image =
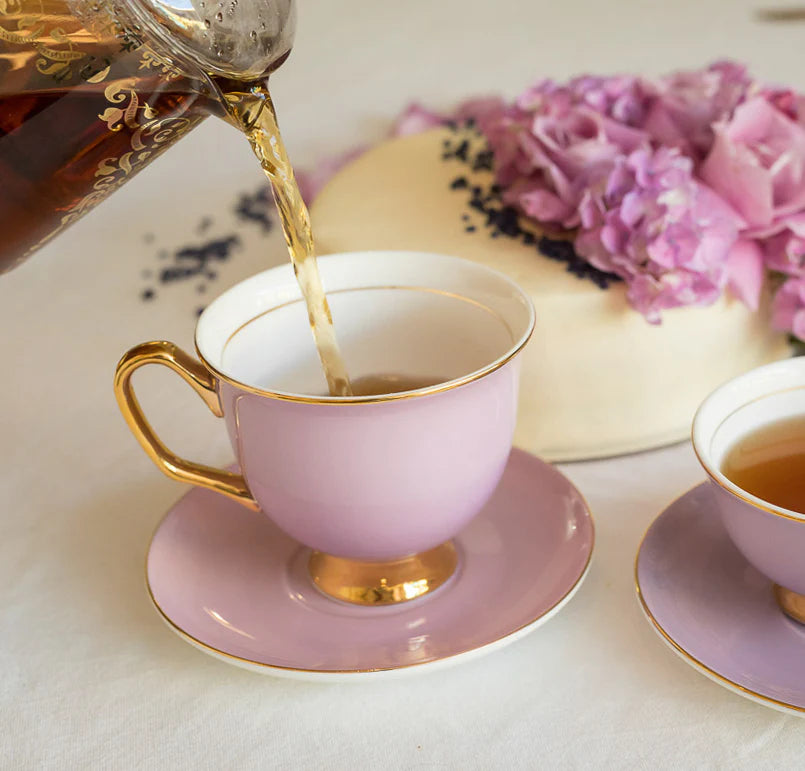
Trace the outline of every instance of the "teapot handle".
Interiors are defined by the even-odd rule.
[[[183,459],[169,450],[156,434],[147,420],[133,390],[131,378],[135,370],[147,364],[159,364],[167,367],[181,376],[202,399],[214,415],[222,418],[223,412],[218,391],[218,379],[199,362],[172,343],[165,341],[154,341],[137,345],[124,354],[116,368],[114,382],[115,395],[120,409],[130,429],[147,454],[162,472],[171,478],[209,489],[226,496],[253,510],[259,510],[259,505],[251,494],[242,475]]]

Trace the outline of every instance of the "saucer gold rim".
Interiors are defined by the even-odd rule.
[[[663,508],[647,527],[640,540],[634,562],[634,578],[636,594],[641,609],[650,626],[664,643],[675,653],[693,668],[716,683],[737,694],[756,702],[787,713],[794,712],[799,716],[805,715],[805,708],[767,696],[741,685],[710,668],[683,648],[663,627],[651,611],[641,589],[639,577],[639,562],[645,540],[649,532],[660,517],[683,498],[707,481],[694,486],[675,498]]]
[[[154,597],[146,574],[145,580],[147,592],[150,600],[163,622],[176,634],[194,647],[213,657],[252,671],[256,670],[278,673],[327,677],[336,676],[340,678],[363,675],[387,674],[424,667],[458,663],[463,659],[507,643],[513,643],[527,632],[537,628],[549,620],[569,602],[580,588],[590,571],[594,544],[593,540],[585,567],[571,587],[555,604],[531,621],[484,644],[447,656],[391,667],[364,669],[330,670],[289,667],[261,662],[231,654],[204,643],[187,632],[171,620],[159,605]],[[592,521],[594,538],[594,523]]]
[[[342,679],[360,675],[391,673],[412,670],[419,667],[435,666],[458,662],[462,659],[516,640],[527,632],[533,630],[551,618],[569,602],[584,582],[590,570],[596,542],[596,525],[592,510],[587,500],[569,478],[562,474],[567,482],[579,496],[590,523],[591,533],[590,543],[584,566],[573,583],[555,603],[534,618],[486,643],[446,656],[397,666],[362,669],[313,669],[269,664],[231,654],[209,645],[190,634],[171,619],[159,604],[154,595],[148,577],[148,562],[153,542],[156,535],[175,503],[168,510],[158,523],[151,535],[144,562],[144,572],[145,586],[149,599],[164,623],[177,635],[195,647],[213,657],[250,670],[289,676],[296,674],[305,676]]]

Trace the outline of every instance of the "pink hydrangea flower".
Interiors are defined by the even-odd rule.
[[[627,283],[629,302],[653,323],[659,322],[661,310],[680,306],[708,304],[717,298],[728,279],[727,258],[737,239],[740,220],[730,208],[708,188],[693,178],[693,162],[675,149],[661,148],[655,151],[640,149],[618,160],[603,189],[587,191],[580,207],[582,225],[575,241],[576,250],[597,268],[620,275]]]

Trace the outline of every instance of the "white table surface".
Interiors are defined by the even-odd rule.
[[[262,180],[246,144],[225,124],[209,121],[23,267],[0,279],[0,502],[0,768],[585,768],[802,767],[805,723],[737,697],[695,672],[663,646],[641,616],[634,593],[633,560],[642,534],[661,508],[703,478],[688,444],[616,459],[562,466],[592,505],[597,524],[596,552],[587,582],[563,612],[533,635],[477,662],[401,681],[331,686],[260,677],[208,658],[170,634],[151,608],[144,589],[143,562],[150,535],[168,507],[187,490],[158,473],[125,428],[111,392],[112,371],[120,354],[133,343],[157,337],[190,344],[196,308],[203,299],[191,283],[157,288],[155,300],[143,302],[139,293],[152,283],[142,273],[159,267],[158,251],[239,231],[243,244],[209,288],[207,297],[285,256],[277,232],[263,239],[254,227],[234,223],[230,211],[238,193],[259,187]],[[293,56],[275,77],[274,92],[289,148],[298,166],[382,133],[389,117],[414,95],[437,107],[471,93],[493,90],[514,94],[536,76],[620,70],[657,73],[727,55],[747,61],[758,75],[805,87],[805,25],[762,26],[751,15],[762,0],[679,0],[675,3],[626,1],[410,0],[406,3],[310,0],[301,2],[298,41]],[[168,444],[193,457],[220,464],[232,458],[223,429],[176,377],[149,370],[140,377],[144,401]],[[214,220],[204,237],[193,230],[206,214]]]

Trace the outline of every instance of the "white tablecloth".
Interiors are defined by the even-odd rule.
[[[665,505],[703,478],[688,445],[562,468],[590,500],[597,524],[596,552],[587,582],[563,612],[531,636],[478,662],[401,681],[328,686],[256,676],[208,658],[171,635],[148,604],[142,566],[150,534],[171,503],[187,490],[159,474],[124,427],[110,388],[114,364],[127,346],[149,338],[168,338],[189,346],[197,307],[213,294],[284,256],[279,236],[232,218],[237,193],[255,190],[262,181],[246,143],[224,124],[210,120],[75,227],[0,282],[0,502],[0,768],[354,768],[801,767],[805,724],[731,694],[690,669],[663,646],[640,615],[634,592],[633,558],[644,529]],[[298,165],[381,134],[388,119],[413,95],[436,107],[490,89],[513,94],[537,76],[620,70],[656,73],[675,67],[696,66],[723,55],[746,60],[757,75],[805,86],[805,25],[762,26],[752,16],[761,0],[678,0],[674,3],[629,1],[411,0],[405,3],[315,0],[301,3],[298,42],[292,57],[275,77],[274,93],[289,148]],[[140,379],[144,401],[168,444],[190,456],[221,464],[232,457],[222,428],[179,380],[166,373],[146,371]],[[178,247],[234,233],[242,239],[230,260],[211,266],[219,274],[201,294],[197,282],[157,283],[153,276]]]

